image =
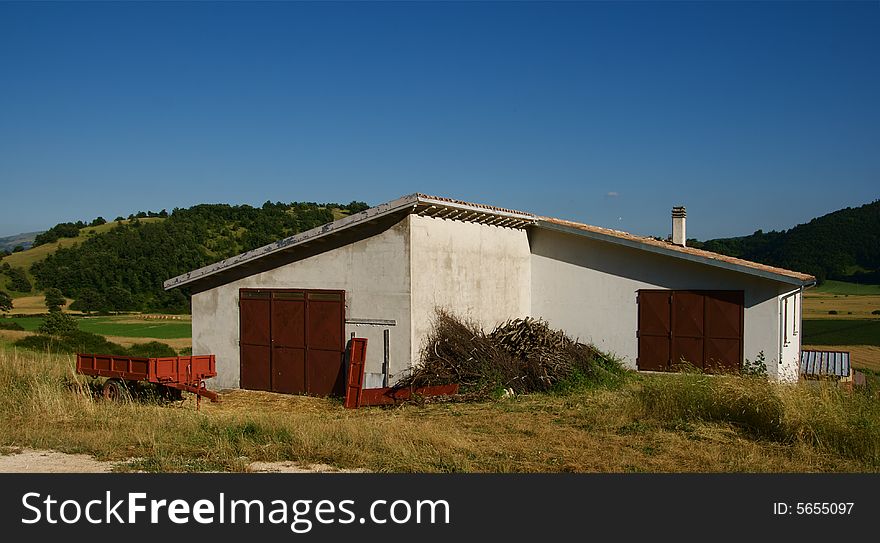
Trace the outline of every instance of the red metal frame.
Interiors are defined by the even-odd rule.
[[[344,403],[344,408],[356,408],[360,406],[363,389],[366,357],[367,338],[353,338],[350,340],[349,361],[347,376],[346,391]]]
[[[205,379],[217,376],[215,355],[204,355],[150,358],[95,354],[83,354],[77,353],[76,373],[97,377],[115,378],[130,381],[143,381],[195,393],[198,401],[203,396],[215,401],[219,401],[219,396],[206,388]]]
[[[361,392],[359,406],[368,406],[391,405],[404,401],[412,399],[413,396],[428,396],[451,395],[457,394],[459,389],[459,383],[454,384],[409,388],[397,388],[389,387],[385,388],[363,389]]]
[[[366,359],[367,338],[354,338],[350,339],[344,407],[349,409],[368,406],[393,405],[402,401],[410,400],[415,396],[457,395],[459,388],[459,384],[454,384],[408,388],[385,387],[381,388],[363,388]]]

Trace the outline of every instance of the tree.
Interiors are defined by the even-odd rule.
[[[107,221],[106,221],[103,217],[99,216],[93,220],[90,224],[89,226],[93,226],[92,227],[101,225],[106,224]]]
[[[134,301],[131,292],[119,286],[113,286],[107,289],[106,296],[107,306],[114,311],[126,311],[134,309]]]
[[[13,248],[12,252],[15,253],[24,251],[24,249],[23,245],[19,245],[21,244],[17,245]]]
[[[66,304],[66,300],[63,295],[60,289],[52,287],[47,289],[45,292],[45,304],[50,313],[61,311],[61,308]]]
[[[32,285],[28,279],[26,274],[23,268],[11,268],[3,272],[10,278],[8,286],[11,290],[18,292],[27,293],[32,290]]]
[[[13,303],[12,299],[9,294],[4,291],[0,291],[0,311],[4,312],[4,313],[9,311],[13,309]]]
[[[88,314],[94,311],[102,311],[106,310],[107,303],[105,297],[99,292],[92,288],[84,288],[79,293],[76,299],[70,306],[71,309],[80,310]]]
[[[56,335],[60,336],[69,335],[77,331],[78,327],[75,319],[69,315],[59,311],[54,312],[50,312],[38,329],[40,333],[51,335]]]

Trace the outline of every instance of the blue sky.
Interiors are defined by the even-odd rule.
[[[419,3],[1,3],[0,17],[0,235],[47,228],[58,222],[215,202],[260,204],[265,201],[364,201],[375,204],[417,191],[531,211],[649,235],[667,235],[672,205],[688,206],[688,236],[703,239],[785,228],[842,207],[859,205],[880,198],[880,3],[830,3]]]

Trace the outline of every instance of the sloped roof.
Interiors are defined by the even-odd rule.
[[[768,277],[773,278],[783,277],[807,284],[813,283],[817,280],[811,275],[720,254],[691,247],[681,246],[668,241],[658,240],[654,238],[638,236],[625,232],[561,219],[546,217],[539,217],[538,227],[554,225],[593,234],[593,238],[614,242],[619,240],[626,245],[638,244],[643,249],[656,248],[655,252],[670,253],[670,256],[690,256],[689,260],[700,261],[710,261],[702,263],[711,264],[715,262],[728,265],[736,271],[747,271],[762,272],[757,275],[769,274],[777,277]]]
[[[813,276],[693,248],[680,246],[667,242],[619,231],[551,217],[542,217],[526,212],[418,193],[414,193],[307,231],[178,276],[163,282],[166,291],[231,269],[267,256],[290,250],[362,225],[371,224],[384,217],[396,214],[402,216],[410,214],[515,228],[535,227],[566,232],[663,254],[797,285],[808,285],[816,282]]]

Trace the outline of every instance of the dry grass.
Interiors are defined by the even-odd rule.
[[[13,302],[14,306],[13,310],[10,312],[18,315],[31,315],[44,314],[48,311],[45,302],[45,298],[43,294],[38,296],[27,296],[15,298]],[[68,306],[73,300],[69,298],[65,299]],[[70,313],[78,314],[78,312],[74,312],[66,311]]]
[[[807,291],[804,296],[803,309],[803,319],[810,319],[826,318],[831,319],[880,319],[880,315],[872,315],[873,311],[880,309],[880,296],[874,295],[851,295],[823,293]],[[836,315],[829,315],[830,310],[838,311]]]
[[[32,335],[32,332],[13,330],[4,330],[0,329],[0,344],[6,343],[10,344],[29,335]]]
[[[536,394],[480,403],[447,403],[347,410],[335,400],[244,391],[225,393],[221,404],[202,403],[202,412],[195,412],[191,397],[181,405],[140,402],[112,404],[94,398],[86,380],[73,374],[71,357],[0,349],[0,446],[25,447],[91,454],[102,460],[129,461],[123,468],[156,471],[242,471],[253,461],[297,461],[384,472],[576,472],[639,471],[662,472],[697,471],[862,471],[876,469],[877,459],[856,450],[844,454],[827,440],[828,432],[805,432],[788,440],[759,437],[739,422],[648,410],[644,391],[653,385],[670,386],[666,376],[635,377],[618,389],[579,390],[562,394]],[[842,399],[832,394],[817,405],[815,395],[801,397],[799,388],[792,388],[791,397],[781,394],[784,409],[803,410],[806,417],[816,418],[816,405],[834,406]],[[873,422],[874,411],[866,408],[863,421]],[[844,417],[838,423],[849,428],[851,422]],[[824,427],[835,428],[832,416]],[[792,428],[811,428],[800,423]]]

